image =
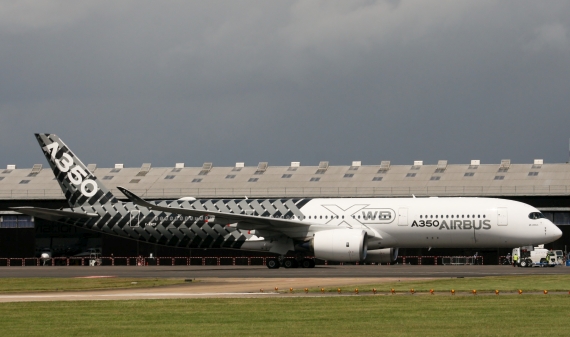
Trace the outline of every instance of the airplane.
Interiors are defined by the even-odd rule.
[[[548,243],[557,240],[563,233],[537,209],[521,202],[491,198],[432,197],[427,198],[343,198],[239,199],[197,199],[190,196],[175,200],[147,201],[121,186],[116,186],[130,201],[120,202],[79,159],[56,134],[35,134],[37,139],[69,204],[70,208],[52,209],[33,207],[13,207],[17,212],[90,230],[135,240],[167,246],[189,248],[224,248],[266,252],[276,256],[267,260],[267,268],[315,267],[314,260],[308,256],[331,261],[388,263],[396,260],[399,248],[507,248]],[[297,255],[297,259],[283,259],[290,251]]]

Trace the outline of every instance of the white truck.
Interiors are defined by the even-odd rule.
[[[557,265],[561,265],[563,262],[563,252],[560,250],[549,250],[544,248],[544,245],[538,245],[537,247],[527,246],[521,247],[517,247],[512,250],[512,255],[514,258],[515,254],[519,257],[517,265],[521,267],[531,267],[535,266],[544,267],[553,267]]]

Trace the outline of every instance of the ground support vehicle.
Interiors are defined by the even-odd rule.
[[[558,256],[563,257],[562,251],[555,251],[549,250],[544,248],[544,245],[540,245],[536,247],[529,246],[517,247],[513,249],[512,253],[513,257],[515,254],[519,257],[517,265],[521,267],[553,267],[561,264],[562,263]]]

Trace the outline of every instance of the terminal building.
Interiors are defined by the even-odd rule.
[[[343,166],[331,166],[325,160],[317,166],[304,166],[295,161],[288,166],[271,166],[266,161],[250,167],[238,162],[234,167],[217,167],[211,163],[205,163],[200,167],[187,167],[181,162],[172,167],[154,167],[145,163],[139,168],[129,168],[117,163],[113,168],[99,168],[95,163],[87,166],[118,199],[127,200],[115,186],[123,186],[148,200],[173,199],[184,197],[223,199],[256,198],[403,197],[489,197],[516,200],[535,206],[562,230],[564,236],[546,247],[567,251],[566,245],[570,244],[570,163],[545,163],[538,159],[526,164],[511,164],[510,160],[503,160],[499,163],[483,163],[474,159],[468,164],[450,164],[445,160],[440,160],[435,164],[424,164],[421,160],[409,165],[393,165],[388,161],[367,165],[359,161]],[[212,249],[185,249],[164,247],[93,232],[16,213],[9,207],[28,206],[51,208],[69,207],[51,169],[39,163],[30,168],[17,168],[13,164],[0,171],[0,257],[35,257],[43,248],[50,248],[54,256],[72,256],[92,248],[101,248],[103,256],[147,256],[151,253],[155,256],[254,256],[260,253]],[[473,255],[476,250],[433,249],[420,248],[400,250],[400,255],[428,256]],[[498,257],[507,253],[508,249],[478,250],[487,265],[498,263]]]

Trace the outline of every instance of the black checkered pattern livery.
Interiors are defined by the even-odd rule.
[[[112,194],[87,168],[55,134],[35,134],[71,208],[72,212],[95,213],[100,216],[88,219],[68,218],[60,218],[60,222],[91,230],[145,242],[175,247],[194,248],[230,248],[239,249],[247,239],[252,237],[248,231],[209,221],[202,217],[181,216],[177,214],[155,211],[127,202],[120,202]],[[268,217],[280,217],[289,218],[294,215],[298,217],[304,215],[300,210],[310,199],[207,199],[202,200],[181,200],[159,201],[154,203],[161,206],[175,205],[180,208],[253,215]],[[76,179],[76,183],[71,182],[69,173],[75,165],[85,171],[84,180],[90,179],[96,183],[97,191],[90,189],[81,190],[81,184],[77,183],[78,174],[72,175],[71,179]],[[59,149],[53,155],[51,150],[55,148],[54,141]],[[67,172],[63,172],[58,166],[57,160]],[[69,157],[73,158],[73,164],[69,164]]]
[[[118,202],[108,189],[107,190],[94,174],[87,169],[87,168],[61,140],[57,135],[51,134],[36,134],[36,138],[40,145],[45,156],[48,161],[65,196],[71,208],[86,205],[105,204],[109,202],[115,203]],[[81,178],[93,180],[97,185],[97,190],[95,194],[91,196],[87,196],[82,193],[79,186],[71,182],[68,176],[70,168],[77,166],[86,173],[86,177]],[[73,162],[67,172],[62,172],[56,163],[66,159],[64,154],[72,158]],[[57,150],[54,155],[47,146],[53,146],[53,142],[57,144]],[[55,147],[51,148],[55,151]]]
[[[102,205],[86,205],[74,210],[84,212],[101,214],[100,218],[86,219],[77,219],[65,218],[63,222],[88,229],[137,240],[168,246],[190,248],[230,248],[239,249],[245,241],[252,236],[246,231],[226,226],[228,224],[213,223],[202,217],[183,216],[171,213],[153,211],[130,203],[119,202]],[[179,208],[218,211],[241,214],[263,214],[273,217],[288,217],[301,214],[299,208],[306,203],[308,199],[284,199],[270,200],[242,199],[236,200],[209,199],[205,200],[186,201],[176,200],[154,202],[158,205],[165,206],[176,204]]]

